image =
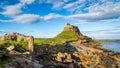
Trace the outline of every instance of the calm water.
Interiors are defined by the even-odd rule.
[[[120,41],[104,41],[106,42],[101,42],[102,44],[102,48],[103,48],[114,51],[115,52],[119,52],[120,54]]]

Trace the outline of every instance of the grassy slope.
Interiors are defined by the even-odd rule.
[[[53,38],[35,38],[34,43],[35,41],[35,45],[42,45],[46,44],[51,45],[62,44],[68,41],[74,41],[78,39],[76,35],[75,36],[74,32],[70,31],[64,31],[62,32],[55,37]]]

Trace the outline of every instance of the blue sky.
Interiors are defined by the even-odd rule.
[[[35,37],[53,37],[55,36],[63,30],[64,25],[68,22],[73,25],[74,25],[78,26],[80,30],[83,34],[91,37],[97,39],[120,39],[120,0],[0,0],[0,36],[4,35],[6,33],[16,32],[27,35],[32,35]]]

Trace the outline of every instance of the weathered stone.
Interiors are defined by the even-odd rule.
[[[12,33],[10,34],[6,34],[2,37],[0,37],[0,40],[10,40],[23,41],[28,43],[28,48],[32,53],[33,51],[34,39],[32,36],[27,36],[17,33]]]
[[[33,51],[34,48],[33,47],[34,43],[34,39],[31,35],[28,40],[28,47],[32,53]]]
[[[92,41],[92,38],[91,38],[87,36],[78,36],[79,42],[82,43],[87,43]]]
[[[7,64],[5,64],[4,68],[16,68],[13,64],[9,63]]]
[[[56,59],[56,61],[63,62],[63,58],[66,56],[60,52],[56,55],[58,56],[54,59]]]
[[[71,54],[65,54],[65,62],[72,62]]]
[[[71,25],[68,23],[64,26],[64,31],[71,31],[75,33],[77,35],[75,36],[79,36],[83,34],[81,33],[77,26]]]
[[[6,48],[8,49],[6,50],[10,51],[14,49],[15,47],[16,46],[12,45]]]
[[[29,52],[24,52],[23,54],[29,55],[31,53]]]
[[[69,64],[69,68],[74,68],[74,66],[71,62],[71,64]]]
[[[33,68],[42,68],[44,66],[42,65],[37,63],[33,63]]]

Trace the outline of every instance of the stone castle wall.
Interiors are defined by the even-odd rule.
[[[82,35],[82,34],[77,26],[74,26],[67,23],[64,28],[64,31],[72,31],[78,36]]]
[[[0,37],[0,40],[10,40],[23,41],[28,43],[28,48],[32,53],[33,51],[34,39],[32,36],[27,36],[20,34],[16,33],[13,33],[9,34],[5,34],[4,36]]]

